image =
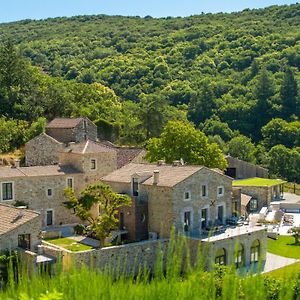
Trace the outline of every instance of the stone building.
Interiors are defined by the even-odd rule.
[[[25,146],[25,160],[27,166],[38,166],[53,165],[58,163],[58,153],[66,147],[64,143],[58,141],[45,133],[42,133],[34,138],[27,142]]]
[[[232,185],[237,188],[241,189],[243,202],[244,210],[247,214],[256,212],[260,211],[262,207],[269,207],[271,202],[281,200],[283,196],[283,186],[285,181],[277,179],[255,178],[248,178],[250,179],[239,180],[235,180]]]
[[[40,214],[34,211],[22,208],[19,208],[5,204],[0,203],[0,250],[14,250],[18,248],[21,248],[25,250],[34,250],[40,242],[41,218]]]
[[[256,177],[264,178],[268,178],[268,170],[264,168],[239,159],[233,157],[229,155],[226,155],[225,158],[227,160],[228,166],[225,172],[226,175],[231,177],[235,179],[242,179]]]
[[[72,119],[68,118],[56,118],[47,124],[46,129],[46,134],[47,134],[55,139],[60,142],[67,144],[71,142],[79,143],[88,140],[97,141],[97,128],[95,124],[87,118],[81,118]]]
[[[103,177],[103,181],[112,186],[113,190],[120,193],[125,193],[131,196],[134,203],[147,203],[148,207],[148,231],[152,234],[160,235],[160,237],[169,237],[172,225],[179,231],[184,231],[192,235],[206,234],[211,227],[218,225],[225,224],[227,219],[232,218],[233,210],[237,209],[232,198],[232,179],[215,170],[200,166],[183,166],[179,164],[170,165],[140,164],[131,163]],[[139,227],[141,223],[146,222],[145,213],[141,213],[134,216],[125,214],[121,218],[126,228],[126,222],[134,222]],[[128,221],[126,218],[134,218],[135,220]]]

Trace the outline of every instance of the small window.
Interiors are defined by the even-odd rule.
[[[2,183],[2,200],[4,201],[13,200],[13,183]]]
[[[258,200],[254,198],[252,200],[251,198],[250,205],[250,211],[257,211],[258,207]]]
[[[20,234],[22,235],[18,235],[18,247],[23,249],[26,250],[30,250],[30,234]]]
[[[133,196],[138,196],[139,194],[139,190],[138,192],[139,187],[138,178],[132,178],[132,192]]]
[[[96,159],[91,159],[91,170],[96,170]]]
[[[191,192],[190,191],[186,191],[184,194],[184,200],[186,201],[191,200]]]
[[[223,186],[219,186],[218,188],[218,192],[217,193],[218,197],[220,197],[224,195],[224,187]]]
[[[73,189],[74,187],[73,178],[69,177],[68,179],[67,177],[67,187]]]
[[[202,185],[201,190],[201,196],[203,197],[207,197],[207,185]]]
[[[52,197],[53,196],[53,192],[51,188],[48,188],[47,191],[47,195],[48,197]]]

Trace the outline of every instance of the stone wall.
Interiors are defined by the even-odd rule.
[[[271,201],[272,201],[272,187],[264,187],[246,186],[239,186],[239,188],[241,188],[243,194],[245,194],[257,199],[258,201],[258,207],[257,211],[258,211],[263,207],[269,206]]]
[[[226,265],[233,265],[235,262],[235,251],[240,243],[243,247],[243,254],[244,266],[250,266],[251,248],[252,244],[257,240],[259,241],[260,249],[259,254],[259,258],[262,263],[266,260],[267,244],[267,233],[266,229],[261,228],[253,231],[251,230],[248,232],[244,230],[237,236],[233,237],[228,237],[217,239],[211,238],[211,241],[208,237],[207,241],[201,241],[202,252],[206,258],[206,266],[209,270],[215,262],[216,253],[220,249],[225,249],[226,255]]]
[[[218,206],[224,206],[223,224],[228,218],[232,216],[232,179],[228,177],[213,171],[207,168],[204,168],[199,171],[174,187],[172,198],[173,214],[173,218],[175,226],[178,230],[183,230],[184,222],[184,212],[190,211],[192,215],[192,222],[190,230],[193,231],[200,232],[201,226],[201,210],[207,208],[208,210],[208,215],[207,226],[211,226],[215,223],[217,218]],[[202,197],[201,190],[202,185],[206,185],[208,191],[207,196]],[[218,195],[218,187],[223,187],[224,192],[222,195]],[[185,193],[190,192],[190,200],[185,200]]]
[[[96,125],[87,118],[85,118],[80,122],[73,128],[58,128],[46,127],[46,133],[58,141],[66,144],[71,142],[75,142],[78,143],[87,140],[97,141],[97,129]],[[86,128],[85,126],[84,124],[86,124]]]
[[[79,220],[72,214],[70,210],[66,209],[63,204],[66,200],[64,196],[64,191],[66,187],[66,181],[67,177],[72,177],[74,180],[74,187],[76,192],[79,192],[84,183],[83,179],[83,174],[77,173],[76,174],[45,176],[28,176],[12,178],[1,180],[7,182],[13,182],[14,188],[14,201],[6,201],[3,203],[14,204],[15,201],[21,201],[27,204],[28,208],[41,213],[42,226],[46,226],[46,214],[47,210],[52,210],[54,217],[54,225],[65,224],[70,224],[77,223]],[[52,188],[52,196],[47,196],[47,190]]]
[[[153,241],[146,241],[137,243],[133,243],[119,246],[108,247],[86,251],[72,252],[59,247],[48,247],[51,245],[43,240],[43,249],[45,254],[55,256],[62,261],[63,270],[67,270],[73,266],[88,266],[102,271],[111,270],[113,274],[137,275],[139,271],[143,271],[146,266],[150,272],[154,271],[157,256],[161,254],[161,251],[166,254],[167,252],[168,240],[157,240]]]
[[[259,166],[255,165],[239,159],[229,156],[225,157],[228,163],[228,168],[231,168],[236,169],[236,179],[252,178],[253,177],[268,178],[268,170]]]
[[[0,250],[6,250],[4,249],[15,250],[18,246],[18,236],[22,234],[30,234],[30,239],[31,237],[30,244],[30,250],[34,251],[35,250],[36,250],[37,245],[41,242],[40,238],[41,222],[41,216],[37,216],[37,217],[19,226],[13,230],[5,234],[0,236]]]
[[[34,138],[26,143],[25,148],[25,162],[26,166],[49,165],[58,164],[58,152],[63,150],[66,146],[64,144],[59,142],[50,136],[44,133]]]

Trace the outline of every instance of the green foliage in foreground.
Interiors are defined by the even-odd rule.
[[[48,300],[111,299],[205,299],[228,299],[232,300],[237,299],[273,299],[271,300],[282,299],[286,300],[293,299],[299,299],[300,295],[299,287],[300,281],[300,274],[295,274],[287,280],[261,276],[261,275],[242,278],[236,275],[235,271],[223,268],[217,268],[214,272],[208,273],[201,271],[197,271],[186,276],[156,275],[150,279],[148,276],[139,276],[135,278],[123,278],[113,279],[108,275],[84,268],[80,270],[72,270],[67,273],[61,273],[51,278],[44,276],[36,276],[30,279],[26,276],[21,277],[18,285],[13,283],[4,291],[0,293],[0,300],[7,300],[17,299],[28,300],[37,300],[39,299]]]
[[[51,239],[46,241],[48,242],[66,249],[75,252],[89,250],[93,249],[93,247],[86,245],[69,238],[60,238],[56,239]]]
[[[268,238],[268,252],[278,255],[291,258],[300,259],[300,245],[295,245],[295,240],[293,236],[279,236],[277,240],[275,240]]]

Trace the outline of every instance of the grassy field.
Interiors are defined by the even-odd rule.
[[[265,275],[270,276],[277,278],[286,279],[290,277],[292,277],[298,272],[300,272],[300,262],[297,262],[297,263],[289,265],[285,267],[278,269],[275,270],[265,274]]]
[[[294,243],[295,241],[293,237],[291,236],[279,236],[277,240],[275,240],[268,238],[268,252],[278,255],[291,258],[300,259],[300,245],[296,246]]]
[[[46,241],[48,242],[66,249],[71,251],[76,252],[80,251],[89,250],[93,249],[93,247],[77,242],[76,241],[69,238],[60,238],[56,239],[50,239]]]
[[[271,186],[279,184],[286,182],[280,179],[276,179],[258,178],[249,178],[251,179],[234,180],[233,183],[234,186],[244,186],[242,185],[249,186]]]

